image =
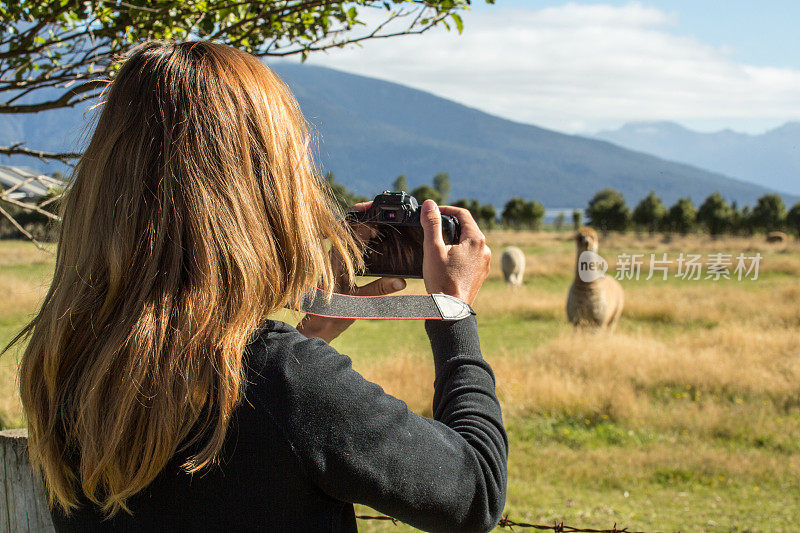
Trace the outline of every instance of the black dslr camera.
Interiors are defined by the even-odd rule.
[[[421,209],[416,199],[407,193],[385,191],[375,197],[370,208],[362,212],[348,212],[346,218],[354,227],[357,234],[364,240],[364,252],[365,270],[362,275],[373,276],[388,276],[410,278],[422,278],[423,248],[424,235],[420,220]],[[445,244],[457,244],[460,239],[460,224],[454,216],[442,215],[442,233]]]

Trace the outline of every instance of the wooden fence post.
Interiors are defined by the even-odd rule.
[[[42,482],[34,473],[29,462],[27,444],[27,429],[0,431],[0,465],[3,469],[0,481],[0,533],[15,533],[19,532],[50,533],[54,531]]]

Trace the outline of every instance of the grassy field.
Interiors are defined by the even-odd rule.
[[[623,280],[627,306],[615,333],[577,333],[566,321],[564,303],[573,274],[574,254],[570,234],[494,232],[488,235],[494,254],[492,273],[476,301],[483,350],[495,370],[511,444],[507,512],[515,520],[548,524],[557,519],[575,527],[609,528],[613,525],[649,531],[800,531],[800,243],[767,245],[761,237],[713,239],[700,236],[677,237],[613,235],[601,240],[600,251],[613,267],[618,254],[647,253],[641,280]],[[356,368],[423,415],[431,415],[433,371],[427,341],[421,323],[358,322],[333,345],[353,358]],[[32,314],[48,283],[53,259],[25,243],[1,242],[0,247],[0,342],[6,342]],[[675,277],[675,262],[668,278],[645,280],[649,253],[666,254],[674,261],[680,252],[703,254],[721,253],[762,255],[758,280],[683,280]],[[0,422],[7,427],[24,425],[16,395],[14,353],[0,359]],[[510,243],[522,247],[528,259],[524,286],[514,289],[504,285],[498,264],[502,248]],[[408,531],[409,527],[362,521],[360,528],[367,531]],[[419,291],[422,284],[412,281],[408,291]]]

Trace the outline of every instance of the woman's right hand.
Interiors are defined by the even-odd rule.
[[[450,206],[438,207],[434,201],[426,200],[422,205],[420,217],[424,232],[423,276],[426,289],[429,293],[442,293],[457,297],[471,305],[489,272],[490,266],[491,252],[482,233],[468,210]],[[453,245],[446,245],[443,240],[441,214],[457,217],[460,225],[460,243]]]

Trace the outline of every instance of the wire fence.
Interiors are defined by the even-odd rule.
[[[562,522],[556,522],[551,525],[534,524],[514,521],[506,516],[501,518],[497,526],[501,528],[507,528],[511,530],[515,527],[522,528],[529,528],[544,531],[551,531],[557,533],[646,533],[648,532],[630,530],[626,528],[618,528],[616,523],[609,529],[578,528],[566,525]],[[358,520],[366,520],[389,521],[396,525],[400,520],[384,515],[355,515]]]

